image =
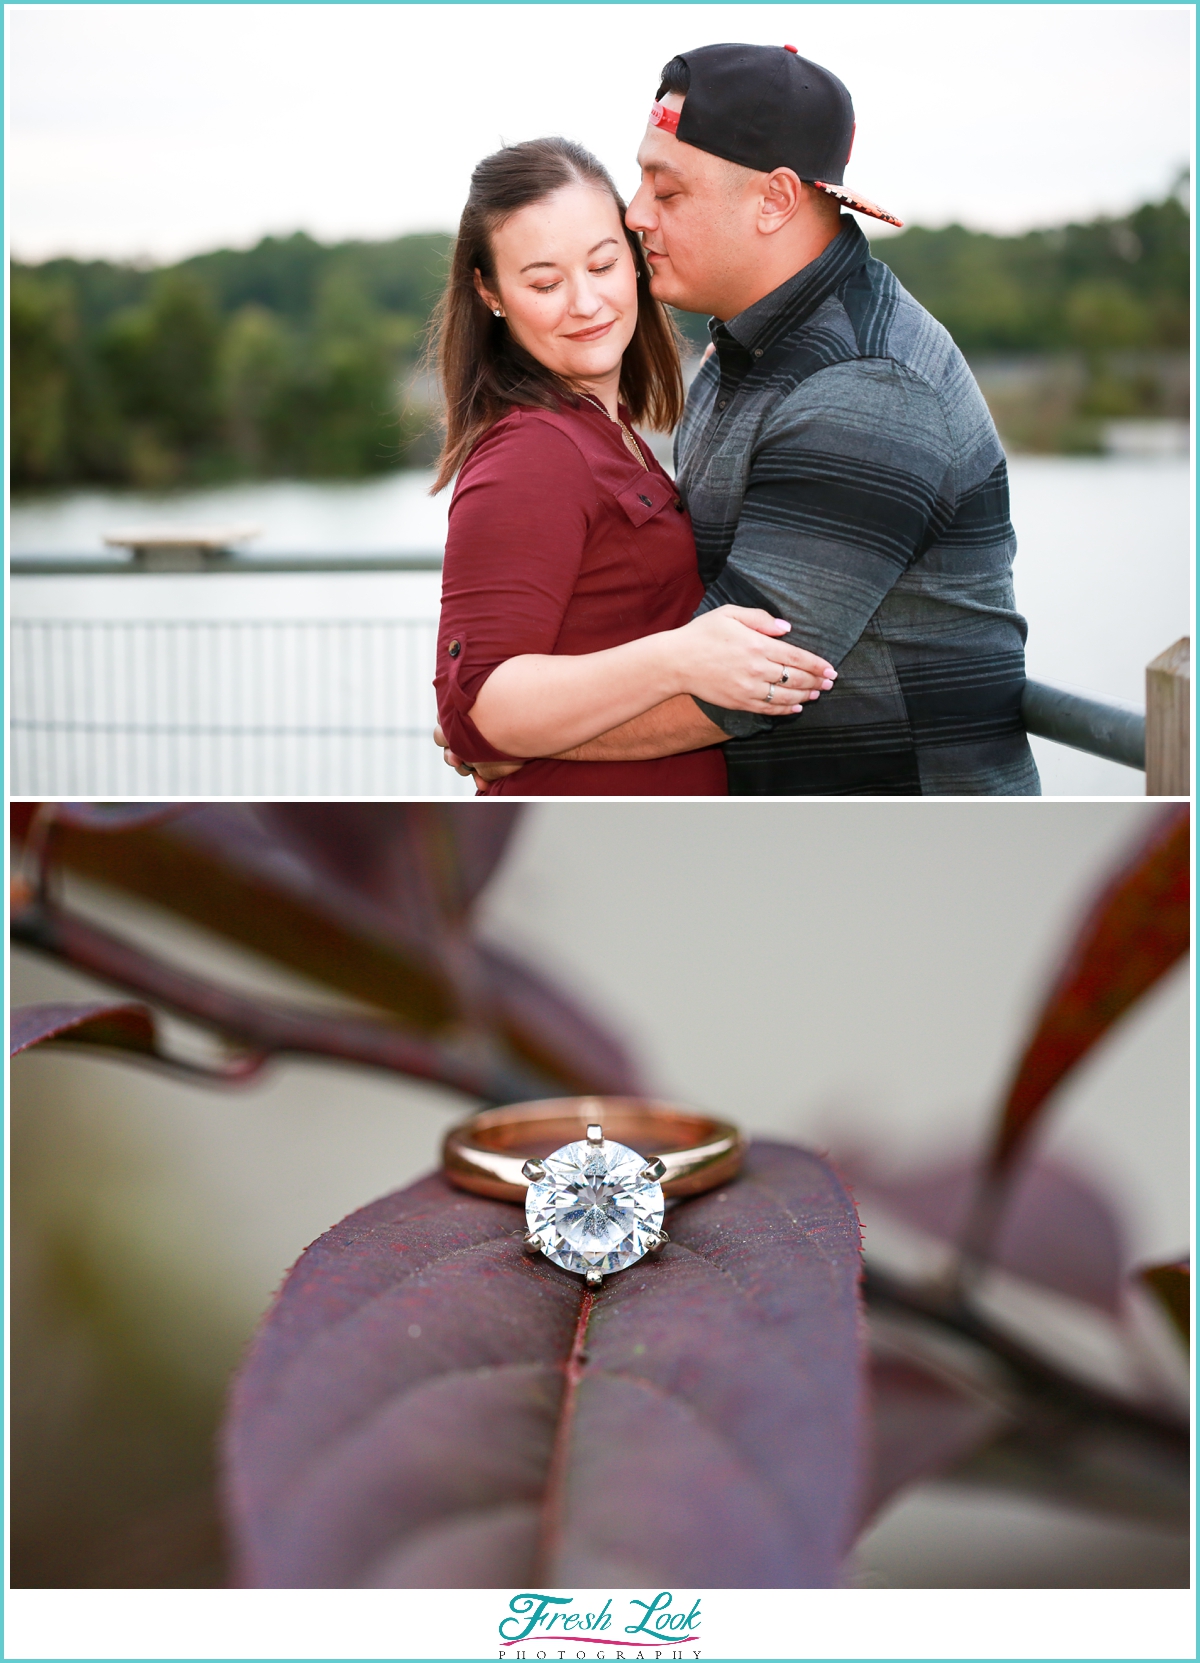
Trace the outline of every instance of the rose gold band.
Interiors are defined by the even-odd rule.
[[[661,1181],[667,1198],[699,1194],[733,1178],[740,1168],[744,1147],[742,1135],[733,1124],[657,1101],[626,1097],[579,1097],[528,1102],[484,1110],[448,1131],[443,1144],[443,1170],[448,1180],[459,1187],[490,1198],[523,1203],[529,1185],[521,1170],[526,1158],[540,1158],[569,1142],[584,1140],[588,1124],[601,1124],[605,1138],[624,1144],[647,1156],[658,1155],[666,1169]]]

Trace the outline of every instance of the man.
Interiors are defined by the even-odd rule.
[[[724,711],[681,696],[567,754],[590,760],[666,755],[725,740],[731,794],[1037,794],[1040,785],[1020,716],[1026,624],[1014,608],[1011,573],[1014,550],[1004,455],[982,395],[950,336],[899,284],[840,205],[899,225],[898,220],[842,186],[855,128],[850,94],[837,78],[788,47],[713,45],[679,55],[665,67],[639,156],[642,180],[626,222],[642,235],[655,297],[682,310],[711,313],[712,351],[694,381],[676,443],[676,479],[695,530],[706,608],[728,603],[764,608],[791,621],[790,642],[826,656],[840,671],[834,688],[797,715],[776,718]]]

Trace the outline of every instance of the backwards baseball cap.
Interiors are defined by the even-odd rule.
[[[670,111],[657,101],[652,107],[651,123],[675,134],[682,142],[754,170],[767,172],[782,166],[855,211],[901,227],[902,221],[867,199],[844,188],[843,177],[854,139],[855,121],[851,96],[842,82],[829,71],[798,54],[797,48],[717,43],[677,55],[688,68],[689,83],[682,111]]]

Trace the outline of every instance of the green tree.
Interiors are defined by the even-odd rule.
[[[1147,308],[1125,285],[1112,279],[1102,278],[1078,283],[1068,293],[1064,307],[1064,318],[1068,340],[1090,354],[1145,345],[1151,336],[1153,325]]]
[[[237,311],[226,328],[221,342],[218,370],[219,395],[225,439],[238,470],[250,476],[290,471],[295,467],[296,447],[294,413],[297,373],[293,343],[277,317],[261,305],[247,304]]]
[[[221,325],[209,289],[196,274],[172,268],[159,274],[144,305],[119,312],[106,326],[99,344],[100,358],[117,391],[122,412],[132,423],[130,466],[134,476],[155,484],[202,464],[219,445],[218,359]]]
[[[327,476],[361,476],[396,466],[400,459],[399,376],[403,332],[391,327],[387,316],[370,301],[356,272],[349,266],[329,271],[319,285],[309,350],[302,425],[302,456],[307,472]]]
[[[13,477],[16,484],[43,484],[68,477],[71,461],[70,407],[71,381],[71,349],[77,328],[70,290],[62,283],[45,283],[18,273],[10,287],[10,329],[11,453]]]

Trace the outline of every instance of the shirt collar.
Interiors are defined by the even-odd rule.
[[[778,334],[780,325],[791,327],[804,322],[847,276],[870,256],[869,244],[857,222],[843,214],[841,230],[820,255],[774,290],[726,322],[710,319],[709,328],[713,340],[719,344],[722,337],[731,339],[748,351],[762,342],[765,336]]]

